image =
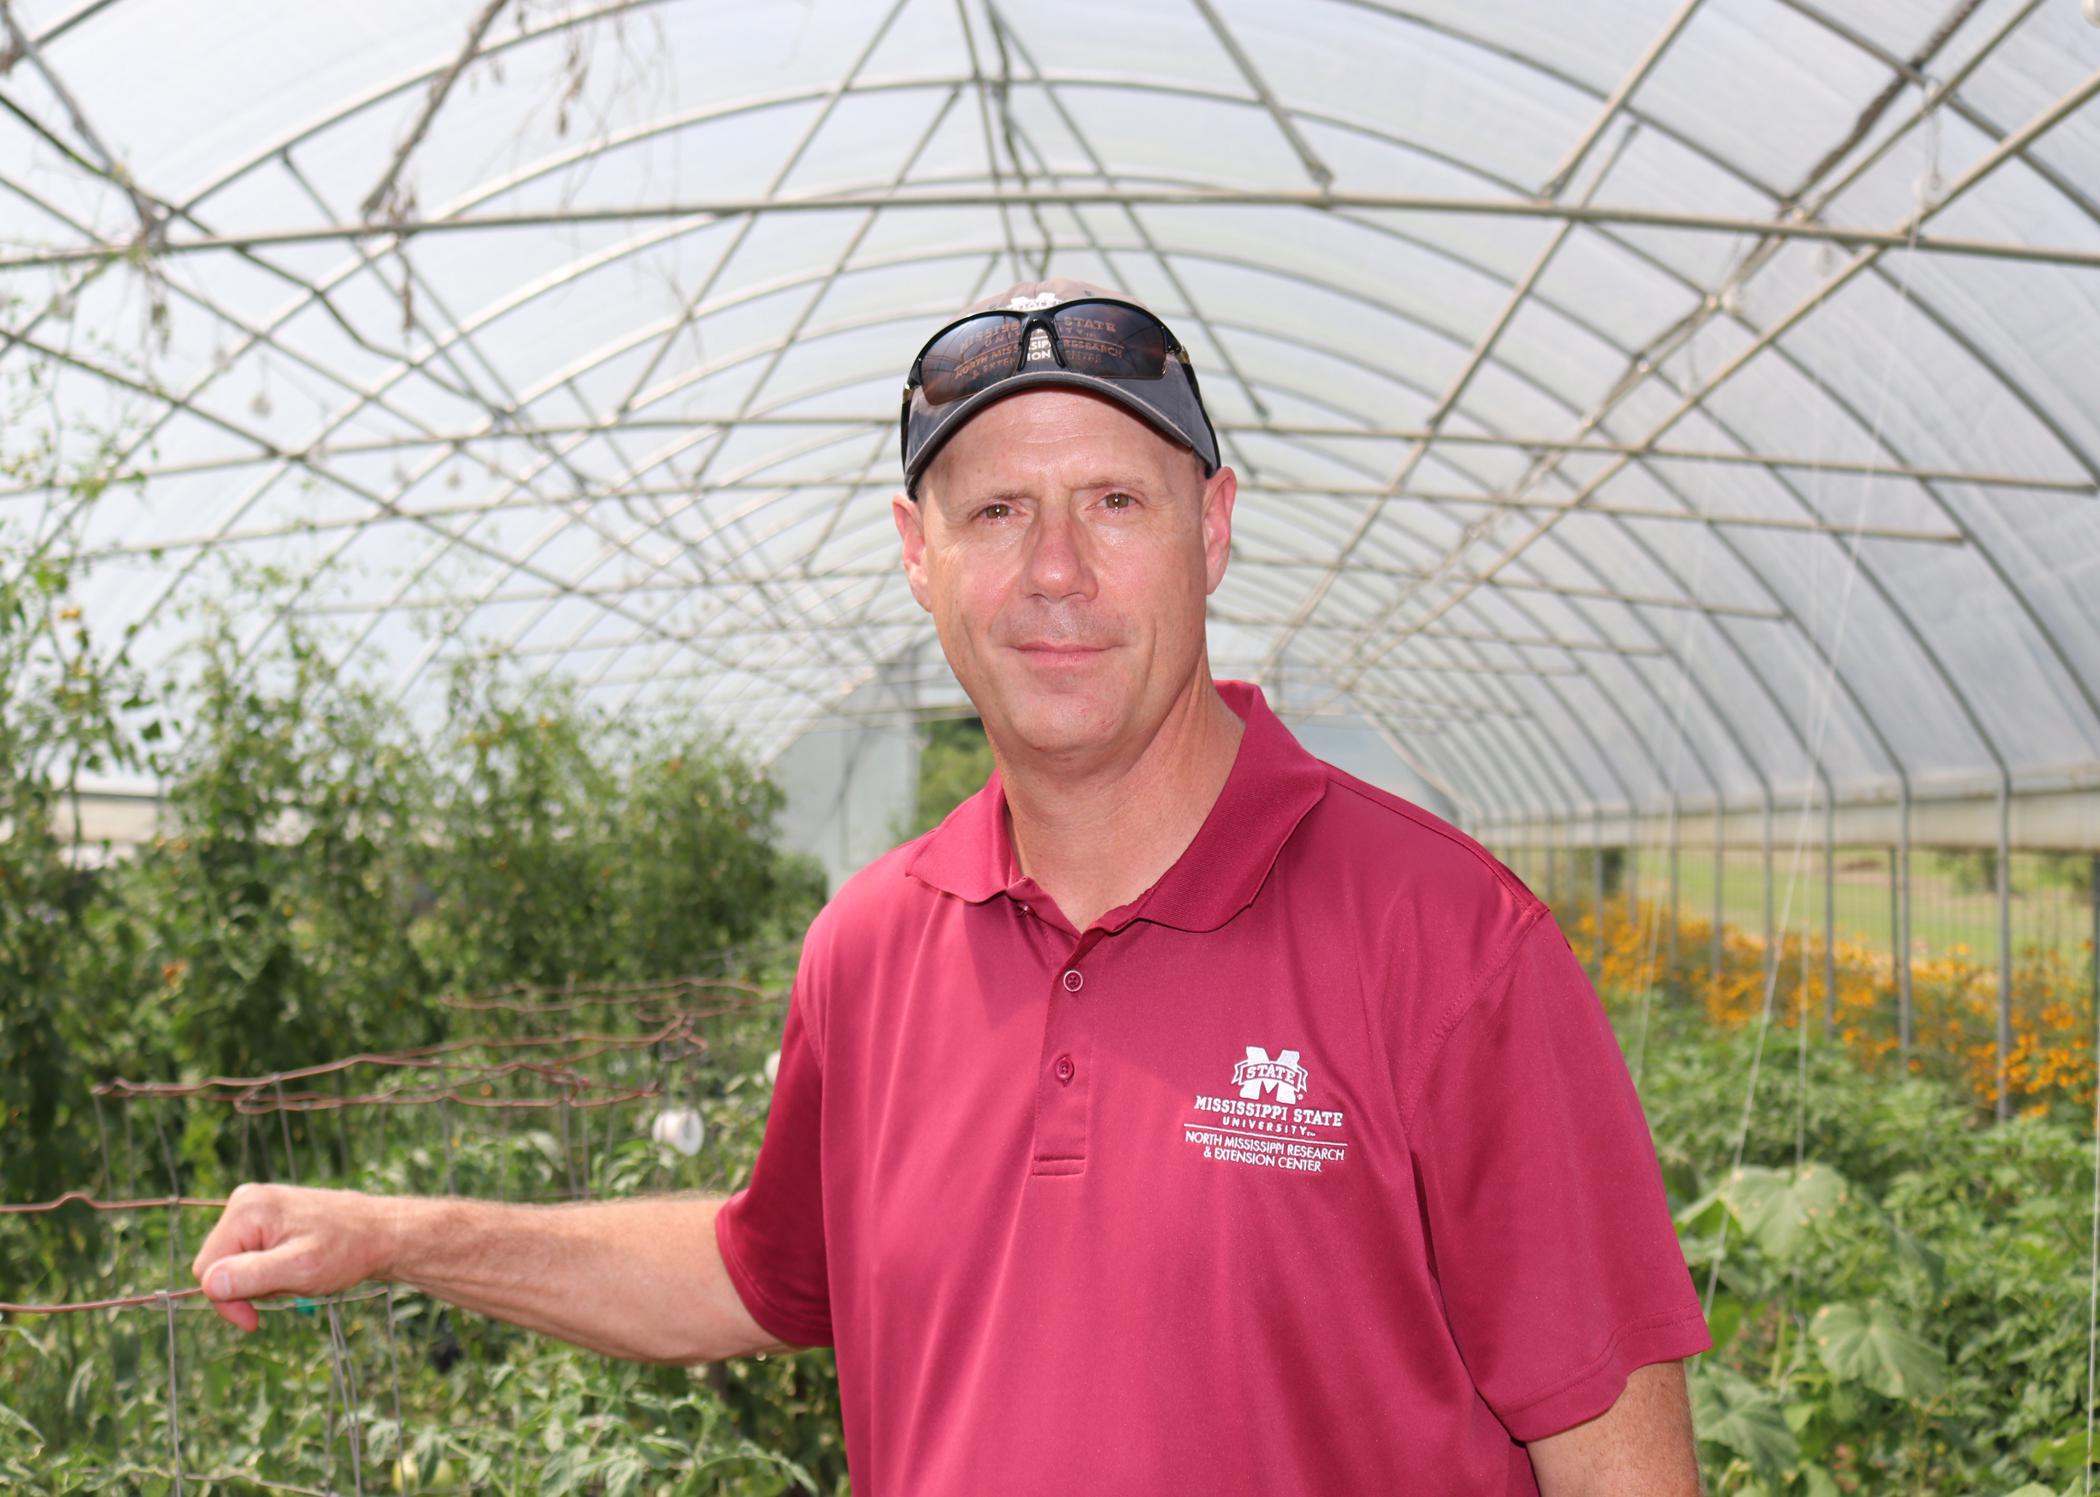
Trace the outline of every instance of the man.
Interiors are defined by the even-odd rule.
[[[850,1463],[860,1497],[998,1493],[1697,1493],[1681,1360],[1710,1344],[1668,1217],[1644,1120],[1594,993],[1545,907],[1478,844],[1419,809],[1306,755],[1250,686],[1211,680],[1204,603],[1226,572],[1235,492],[1180,343],[1140,305],[1074,282],[1016,286],[934,334],[913,364],[902,413],[906,490],[892,501],[908,581],[987,728],[998,772],[939,828],[857,874],[810,927],[787,1020],[777,1091],[751,1186],[725,1201],[661,1200],[539,1208],[244,1186],[195,1262],[222,1316],[252,1330],[257,1296],[328,1291],[381,1276],[613,1355],[686,1363],[803,1344],[836,1346]]]

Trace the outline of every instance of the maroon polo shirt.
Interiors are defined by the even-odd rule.
[[[754,1319],[783,1342],[836,1346],[849,1463],[857,1497],[981,1497],[985,1494],[1535,1493],[1523,1443],[1605,1411],[1633,1368],[1706,1350],[1710,1340],[1668,1216],[1647,1125],[1594,990],[1545,906],[1486,850],[1438,818],[1314,759],[1247,684],[1219,683],[1247,727],[1229,778],[1191,846],[1149,891],[1078,932],[1017,865],[997,776],[931,833],[881,858],[848,882],[810,927],[786,1023],[777,1090],[753,1179],[716,1218],[723,1261]]]

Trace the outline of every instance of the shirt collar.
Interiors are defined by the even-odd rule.
[[[1105,915],[1100,923],[1112,928],[1134,919],[1145,919],[1195,932],[1220,928],[1253,901],[1293,830],[1325,793],[1326,767],[1305,750],[1270,710],[1260,689],[1249,682],[1219,681],[1216,686],[1228,706],[1246,722],[1229,776],[1193,841],[1159,881],[1139,899]],[[1004,894],[1015,897],[1025,881],[1014,852],[1000,777],[996,770],[983,788],[963,803],[923,842],[906,867],[910,876],[973,904]]]

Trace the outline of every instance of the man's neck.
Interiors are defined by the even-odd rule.
[[[1171,867],[1194,839],[1229,776],[1245,725],[1213,687],[1206,672],[1178,702],[1151,740],[1132,757],[1075,768],[1002,755],[998,760],[1020,870],[1046,890],[1075,930],[1083,931],[1105,912],[1137,898]]]

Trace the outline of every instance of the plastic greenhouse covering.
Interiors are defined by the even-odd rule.
[[[454,657],[493,653],[624,715],[716,721],[770,757],[812,731],[955,711],[961,698],[895,565],[896,397],[911,349],[964,301],[1043,270],[1122,287],[1161,310],[1189,346],[1242,491],[1231,572],[1212,602],[1217,673],[1258,680],[1295,720],[1367,727],[1466,820],[2088,786],[2100,755],[2100,34],[2077,0],[1620,0],[1480,5],[1441,0],[752,0],[748,3],[14,1],[0,4],[0,514],[10,552],[91,559],[84,605],[142,656],[179,662],[190,602],[261,575],[286,581],[240,623],[254,649],[293,616],[427,719]]]

